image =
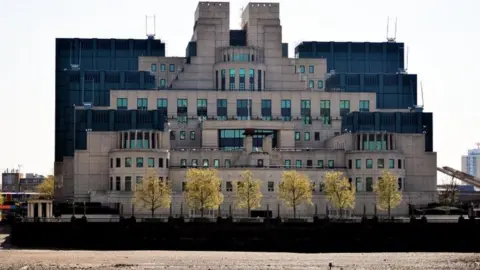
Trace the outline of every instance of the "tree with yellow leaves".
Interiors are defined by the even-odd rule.
[[[241,179],[238,183],[236,192],[237,206],[241,209],[247,209],[249,218],[251,210],[260,207],[261,203],[262,196],[261,189],[261,183],[259,179],[254,179],[251,171],[247,170],[241,174]]]
[[[285,202],[287,206],[293,208],[294,218],[296,218],[296,210],[297,206],[303,203],[312,204],[311,200],[312,196],[312,185],[308,177],[304,174],[298,172],[294,170],[285,171],[282,176],[282,181],[279,185],[279,198]]]
[[[171,200],[171,196],[172,192],[170,183],[166,181],[160,181],[159,178],[153,169],[148,171],[146,176],[141,182],[137,183],[134,195],[134,203],[139,205],[151,211],[151,215],[152,219],[157,208],[166,208],[170,206]]]
[[[343,211],[349,208],[353,209],[355,206],[355,190],[351,186],[347,178],[340,172],[326,172],[324,178],[324,188],[326,195],[327,200],[336,208],[340,210],[341,216],[343,213]]]
[[[195,168],[191,168],[187,170],[186,178],[187,180],[185,193],[188,206],[194,210],[199,210],[201,213],[201,217],[203,217],[205,209],[217,209],[223,201],[224,197],[220,190],[221,182],[217,170],[213,169]]]
[[[382,178],[378,179],[374,186],[374,190],[377,194],[377,208],[383,210],[387,210],[389,218],[391,215],[391,209],[397,207],[401,203],[402,199],[402,194],[398,187],[397,177],[390,172],[386,170],[382,173]]]
[[[54,176],[52,175],[48,175],[40,184],[36,186],[36,191],[41,194],[37,197],[44,199],[50,200],[53,199],[54,195]]]

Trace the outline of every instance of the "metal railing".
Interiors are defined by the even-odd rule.
[[[226,168],[226,169],[233,168],[281,168],[294,170],[298,169],[299,170],[311,169],[320,170],[344,170],[348,168],[344,166],[339,166],[329,167],[327,166],[323,167],[319,167],[315,165],[298,167],[294,165],[287,166],[282,164],[283,165],[238,165],[232,164],[228,166],[211,166],[213,165],[206,166],[202,166],[201,164],[194,166],[196,165],[188,164],[182,165],[178,165],[174,164],[176,165],[171,165],[168,167],[173,168],[212,168],[216,169],[221,168],[219,169]]]
[[[178,116],[186,117],[190,120],[213,120],[217,121],[236,120],[241,117],[246,117],[248,116],[228,115],[215,115],[209,114],[205,115],[201,115],[189,113],[170,113],[166,114],[166,119],[177,119]],[[250,120],[269,121],[281,121],[285,122],[294,121],[299,121],[303,120],[304,115],[298,114],[283,115],[279,114],[263,115],[255,114],[250,115]],[[310,119],[313,120],[323,121],[326,119],[329,123],[333,120],[341,120],[341,116],[333,116],[323,117],[320,115],[309,115]],[[265,116],[266,117],[271,120],[266,120]],[[219,120],[218,117],[222,117]],[[324,124],[327,125],[332,125],[330,124]]]
[[[163,91],[205,91],[226,92],[259,92],[257,93],[264,92],[274,92],[285,91],[306,92],[312,92],[312,89],[308,88],[300,89],[288,89],[282,88],[281,90],[277,89],[272,89],[270,88],[258,90],[258,89],[251,90],[246,88],[241,90],[242,89],[227,89],[221,90],[223,89],[205,88],[183,88],[171,87],[168,86],[164,87],[157,87],[156,90]],[[315,92],[328,92],[324,89],[316,89],[315,87]],[[118,90],[123,90],[121,89],[115,89]]]
[[[136,222],[168,222],[171,218],[176,219],[182,218],[183,222],[189,223],[201,221],[209,223],[217,222],[218,218],[225,219],[231,218],[231,221],[235,223],[264,223],[267,217],[230,216],[226,215],[215,216],[209,215],[202,217],[198,215],[193,216],[187,215],[182,216],[156,215],[152,216],[147,214],[142,215],[134,215]],[[279,219],[283,222],[287,222],[293,220],[297,222],[312,223],[317,219],[322,220],[328,219],[329,222],[336,223],[361,223],[365,217],[358,215],[344,215],[334,214],[332,215],[298,216],[294,218],[293,215],[284,215],[279,217],[275,215],[268,218],[273,219]],[[425,216],[427,223],[458,223],[460,215],[445,216],[439,215],[415,215],[416,220],[419,221]],[[64,223],[72,222],[72,215],[62,215],[61,217],[43,218],[32,218],[22,217],[19,221],[28,223],[33,222],[39,222]],[[100,217],[93,215],[86,215],[85,217],[87,222],[117,223],[126,220],[133,218],[129,215],[124,216]],[[411,223],[411,216],[400,216],[390,217],[384,215],[376,217],[379,223]],[[75,215],[75,221],[82,221],[83,215]],[[368,220],[372,220],[374,217],[373,215],[365,216]],[[475,218],[476,221],[480,221],[480,218]],[[465,215],[464,220],[469,219]]]
[[[241,152],[246,149],[242,147],[236,148],[223,148],[201,147],[177,147],[175,148],[171,148],[170,151],[179,152],[213,152],[217,151],[228,152]],[[301,147],[296,148],[272,148],[273,151],[284,152],[293,152],[316,151],[328,151],[345,150],[342,148],[336,148],[332,147],[328,148],[327,147],[321,148]],[[254,146],[252,149],[252,153],[267,153],[264,151],[257,151]]]

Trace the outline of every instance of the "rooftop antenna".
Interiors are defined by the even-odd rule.
[[[480,142],[478,142],[476,143],[477,149],[480,149]]]
[[[239,24],[241,30],[242,28],[242,17],[244,9],[244,7],[243,5],[240,9],[240,13],[239,18],[240,16]]]
[[[424,101],[423,86],[423,82],[420,82],[421,92],[422,105],[421,106],[422,110],[424,107]]]
[[[409,55],[409,48],[407,45],[406,50],[406,60],[405,67],[405,71],[408,71]]]
[[[93,107],[95,96],[95,77],[92,77],[91,81],[92,85],[92,97],[90,102],[86,101],[85,100],[85,83],[89,82],[91,80],[86,80],[84,75],[83,79],[82,90],[82,104],[85,108],[86,109],[91,109],[92,105]]]
[[[146,35],[148,39],[153,39],[155,37],[156,33],[156,16],[154,15],[152,16],[146,15],[145,20],[145,27]],[[153,32],[149,32],[148,23],[149,19],[153,19]]]
[[[72,53],[74,53],[72,49],[75,45],[75,43],[73,42],[71,42],[70,49],[70,64],[71,70],[78,71],[80,69],[81,59],[81,42],[79,39],[78,43],[79,49],[79,54],[77,63],[72,62]]]
[[[424,83],[420,82],[421,100],[421,105],[419,104],[413,104],[413,107],[409,107],[409,109],[413,112],[423,112],[424,108],[424,103],[423,88],[423,84]],[[411,84],[410,87],[412,90],[412,104],[414,99],[413,93],[413,89]]]
[[[387,32],[386,39],[387,37],[387,42],[396,42],[397,26],[397,18],[395,18],[395,26],[393,36],[390,36],[389,27],[390,22],[390,18],[388,16],[387,18]]]

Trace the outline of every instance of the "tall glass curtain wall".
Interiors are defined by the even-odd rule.
[[[425,152],[433,152],[433,113],[415,112],[352,112],[342,118],[341,129],[342,133],[348,132],[355,133],[361,132],[390,133],[403,133],[424,134],[425,138]]]
[[[376,107],[380,109],[407,109],[407,108],[417,104],[417,81],[418,79],[416,74],[403,74],[399,73],[389,74],[364,74],[352,73],[344,74],[336,73],[328,78],[326,81],[325,86],[326,91],[359,92],[365,92],[376,93]]]
[[[329,91],[341,89],[341,91],[350,92],[377,92],[376,107],[380,109],[406,109],[417,104],[417,76],[414,74],[407,74],[404,72],[405,68],[405,43],[382,42],[378,43],[372,42],[303,42],[295,48],[295,53],[297,58],[322,58],[327,60],[327,71],[335,71],[335,75],[329,77],[326,81],[325,89]]]
[[[337,73],[395,73],[404,68],[404,61],[405,47],[404,43],[395,42],[397,43],[385,42],[378,43],[370,42],[303,42],[295,48],[295,54],[297,58],[323,58],[327,60],[327,71],[333,70]]]
[[[56,42],[56,50],[55,61],[56,65],[55,94],[55,161],[61,162],[64,156],[73,156],[73,150],[74,146],[78,147],[82,145],[85,131],[74,125],[73,105],[82,105],[87,102],[97,106],[110,106],[110,89],[155,89],[155,77],[146,72],[138,72],[138,56],[165,56],[165,44],[159,40],[151,39],[143,39],[139,40],[129,39],[78,39],[58,38]],[[73,136],[75,128],[77,136]],[[109,129],[107,122],[105,129]],[[73,141],[75,137],[77,142]]]

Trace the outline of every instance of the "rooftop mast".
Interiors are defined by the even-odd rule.
[[[393,36],[390,36],[389,28],[390,20],[388,16],[387,18],[387,35],[386,33],[387,42],[392,42],[392,43],[396,42],[397,26],[397,18],[395,18],[395,26]]]
[[[156,35],[156,16],[154,15],[148,16],[150,15],[146,15],[145,20],[145,29],[146,35],[148,39],[154,39],[154,38]],[[148,28],[149,22],[149,20],[152,20],[153,18],[153,32],[149,32],[149,26]]]

